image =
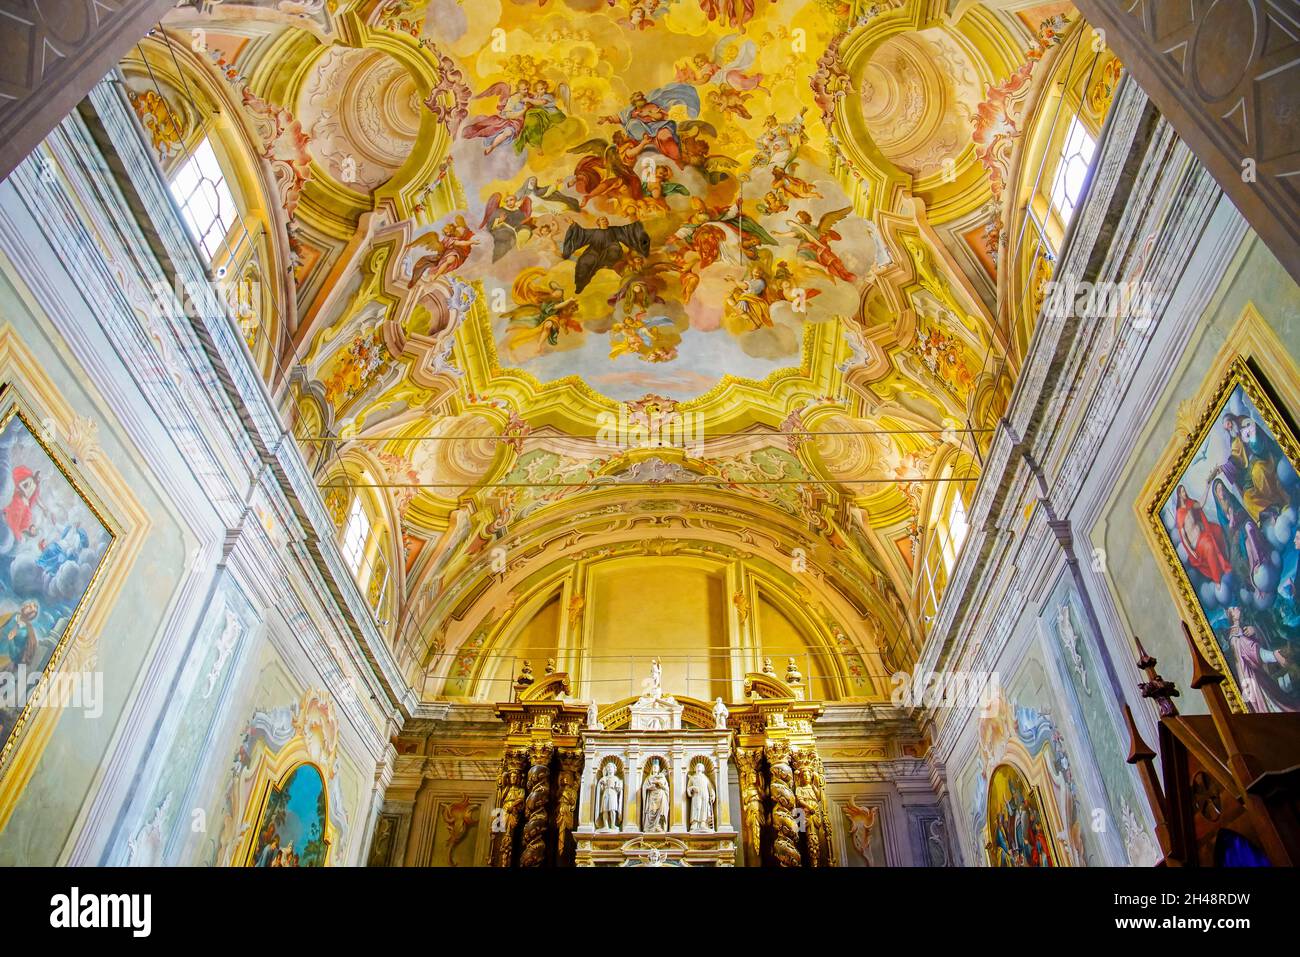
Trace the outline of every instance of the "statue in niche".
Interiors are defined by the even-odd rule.
[[[715,793],[712,781],[703,761],[696,761],[687,782],[687,787],[689,830],[693,832],[702,831],[712,831],[714,827],[714,805]]]
[[[598,830],[617,830],[621,823],[623,782],[613,761],[609,761],[604,766],[601,776],[598,780],[596,792],[596,822]]]
[[[642,788],[642,831],[647,833],[666,832],[668,827],[670,808],[670,791],[668,778],[659,759],[654,757],[651,762],[647,776]]]
[[[725,730],[727,727],[727,721],[729,716],[729,712],[720,695],[716,700],[712,713],[715,723],[715,729]]]

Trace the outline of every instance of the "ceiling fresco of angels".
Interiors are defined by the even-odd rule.
[[[826,135],[815,91],[819,55],[845,23],[842,4],[793,0],[546,0],[526,3],[433,1],[421,12],[399,3],[386,9],[387,17],[420,16],[411,26],[457,59],[469,95],[454,123],[450,167],[464,195],[463,208],[435,222],[404,250],[404,265],[415,288],[479,282],[502,366],[522,368],[544,382],[577,373],[595,390],[620,401],[653,392],[684,400],[706,392],[724,373],[754,379],[799,363],[804,324],[853,314],[879,254],[875,226],[853,214],[849,200],[827,170]]]

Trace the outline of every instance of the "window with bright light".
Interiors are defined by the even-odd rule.
[[[949,515],[948,528],[954,563],[956,555],[960,552],[968,531],[968,524],[967,515],[961,495],[957,493],[954,497]]]
[[[182,217],[193,236],[211,261],[223,244],[236,217],[234,200],[209,140],[205,137],[177,170],[170,183],[170,189],[179,206]]]
[[[342,545],[342,554],[354,576],[360,570],[371,528],[369,519],[362,508],[360,498],[354,498],[351,507],[345,527]]]
[[[1064,224],[1068,225],[1079,203],[1095,151],[1096,142],[1076,116],[1071,122],[1054,176],[1051,189],[1051,202]]]

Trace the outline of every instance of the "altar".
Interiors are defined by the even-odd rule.
[[[727,709],[720,700],[713,704],[664,692],[656,660],[646,692],[638,698],[613,704],[602,710],[592,704],[582,736],[583,766],[575,841],[577,866],[734,866],[738,833],[731,821],[727,789],[732,733],[727,726]]]

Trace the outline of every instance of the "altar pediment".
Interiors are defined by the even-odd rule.
[[[655,696],[643,695],[630,707],[629,729],[635,731],[662,730],[680,730],[682,726],[682,717],[684,710],[684,705],[678,702],[670,695]]]

